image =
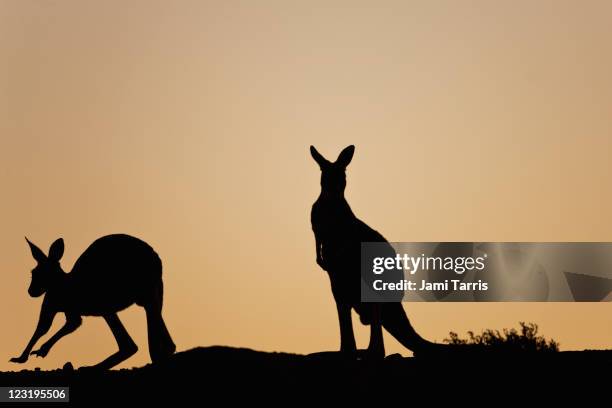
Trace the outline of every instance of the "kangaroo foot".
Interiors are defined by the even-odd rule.
[[[374,350],[367,348],[369,349],[365,349],[357,350],[356,355],[359,360],[372,362],[384,360],[385,356],[385,352],[383,348],[383,350]]]
[[[108,370],[126,360],[132,356],[137,352],[138,348],[135,343],[134,345],[127,346],[122,350],[120,350],[107,358],[101,362],[91,367],[92,369],[99,370]]]
[[[364,356],[365,361],[366,360],[375,361],[383,360],[385,357],[385,350],[383,346],[379,346],[381,347],[368,347]]]
[[[358,351],[356,345],[354,344],[350,345],[341,345],[340,349],[340,353],[347,355],[356,355]]]
[[[104,371],[103,369],[99,368],[98,369],[96,365],[92,366],[82,366],[77,369],[78,372],[81,373],[92,373],[97,372]]]
[[[384,359],[386,354],[384,346],[384,343],[375,341],[376,342],[371,342],[367,349],[358,350],[356,353],[357,357],[362,360],[375,361],[379,361]]]

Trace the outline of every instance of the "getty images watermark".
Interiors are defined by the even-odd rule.
[[[389,243],[361,243],[361,300],[367,302],[424,301],[541,301],[607,301],[612,299],[612,243],[491,243],[455,242]]]

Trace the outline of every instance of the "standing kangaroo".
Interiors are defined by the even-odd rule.
[[[332,292],[336,303],[340,328],[341,352],[357,353],[353,329],[351,312],[353,308],[359,315],[362,323],[371,326],[370,340],[366,356],[373,358],[382,358],[385,354],[382,332],[382,326],[404,346],[416,352],[434,345],[418,335],[411,325],[400,302],[380,303],[362,303],[360,297],[361,273],[360,268],[361,252],[361,242],[388,242],[383,236],[355,216],[344,196],[346,184],[346,168],[352,159],[355,147],[351,145],[343,150],[336,161],[332,163],[326,159],[311,145],[310,150],[312,156],[321,168],[321,192],[311,210],[311,222],[316,244],[316,262],[330,277]],[[395,253],[389,244],[389,250]]]
[[[173,354],[175,346],[162,318],[163,289],[161,260],[155,251],[145,242],[129,235],[118,234],[102,237],[93,242],[78,259],[70,273],[65,273],[59,263],[64,251],[64,241],[60,238],[51,245],[48,256],[26,238],[37,265],[32,271],[32,277],[28,292],[31,297],[38,297],[45,294],[36,330],[20,357],[12,358],[10,362],[25,363],[30,354],[45,357],[56,342],[79,327],[82,321],[81,316],[102,316],[110,327],[120,350],[93,367],[101,369],[110,369],[135,354],[138,348],[122,324],[116,313],[135,303],[144,308],[146,312],[149,350],[152,362],[157,362]],[[66,324],[37,350],[31,351],[37,341],[49,330],[57,312],[63,312],[66,317]]]

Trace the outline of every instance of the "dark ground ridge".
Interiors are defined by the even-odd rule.
[[[612,386],[612,350],[593,350],[546,353],[501,353],[483,349],[477,351],[449,353],[438,357],[405,357],[395,354],[377,362],[348,357],[337,352],[323,352],[306,355],[272,352],[262,352],[244,348],[214,346],[195,348],[177,353],[164,363],[134,368],[100,372],[79,370],[68,368],[48,371],[26,370],[0,373],[0,386],[69,386],[71,403],[113,402],[194,401],[206,402],[221,398],[226,401],[259,401],[288,403],[309,400],[350,400],[382,396],[411,400],[417,392],[433,393],[437,401],[458,395],[463,396],[506,393],[510,395],[528,395],[545,399],[573,394],[580,398],[604,392]]]

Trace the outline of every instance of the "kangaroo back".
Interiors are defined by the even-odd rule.
[[[68,308],[77,310],[84,315],[103,315],[119,311],[134,303],[141,305],[150,297],[152,292],[161,284],[162,274],[161,260],[155,251],[146,243],[140,239],[127,235],[117,234],[103,237],[93,242],[77,260],[68,278],[65,294]]]

